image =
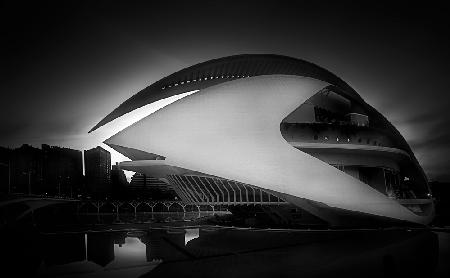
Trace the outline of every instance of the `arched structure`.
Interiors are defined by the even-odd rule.
[[[426,177],[410,148],[402,136],[384,117],[368,104],[347,84],[329,71],[305,61],[277,55],[239,55],[208,61],[182,70],[158,81],[127,100],[92,129],[94,129],[134,109],[163,98],[193,90],[200,90],[161,109],[106,140],[106,144],[134,160],[121,163],[122,168],[143,173],[166,180],[174,187],[180,197],[188,204],[225,204],[234,207],[258,204],[265,207],[288,206],[288,210],[279,209],[278,216],[290,222],[289,211],[299,209],[332,225],[356,225],[365,221],[428,224],[431,220],[434,212]]]

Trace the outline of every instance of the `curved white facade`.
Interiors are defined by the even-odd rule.
[[[408,151],[393,147],[353,144],[349,135],[345,144],[335,144],[316,142],[305,142],[286,139],[280,130],[280,125],[287,116],[331,84],[317,79],[293,75],[272,74],[236,79],[210,86],[171,104],[159,110],[108,139],[104,142],[119,151],[127,148],[161,156],[165,160],[138,160],[122,163],[122,168],[172,180],[174,175],[208,176],[253,186],[281,198],[289,204],[303,209],[333,225],[339,225],[340,217],[332,216],[343,212],[350,216],[354,213],[421,224],[429,224],[433,215],[432,202],[424,198],[412,198],[401,201],[347,173],[332,166],[331,159],[355,160],[347,165],[362,167],[364,161],[376,161],[363,166],[396,168],[388,165],[416,165],[410,157]],[[205,197],[209,201],[221,201],[216,197],[220,188],[208,185],[206,181],[195,179],[201,186],[179,188],[180,197],[189,203]],[[234,198],[230,205],[246,200],[238,185],[233,185]],[[423,206],[416,211],[406,207],[404,203]],[[370,170],[374,173],[383,173]]]

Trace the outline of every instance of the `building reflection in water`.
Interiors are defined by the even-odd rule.
[[[185,229],[181,228],[155,229],[144,231],[54,235],[46,236],[44,257],[45,269],[41,269],[39,274],[44,277],[72,274],[78,277],[141,277],[272,277],[423,277],[433,276],[438,262],[443,260],[439,257],[439,244],[437,235],[431,231],[406,230],[312,231],[239,229],[211,227]]]
[[[114,259],[114,241],[112,233],[88,233],[87,236],[87,260],[95,263],[103,267],[104,267]]]
[[[192,228],[190,229],[185,229],[186,233],[185,234],[185,244],[186,246],[188,242],[199,237],[199,228]]]
[[[124,243],[118,244],[114,244],[114,250],[115,258],[107,267],[108,269],[115,268],[126,267],[139,266],[146,265],[147,262],[146,257],[146,245],[139,240],[139,238],[133,237],[124,237]]]
[[[199,237],[190,241],[184,250],[185,258],[179,259],[170,258],[143,277],[279,277],[428,277],[433,275],[438,261],[439,246],[436,234],[426,231],[393,230],[387,231],[346,231],[288,232],[284,231],[228,230],[215,231],[210,229],[201,229]]]
[[[56,235],[50,235],[46,236],[44,248],[45,252],[44,263],[38,271],[38,275],[42,277],[56,277],[64,275],[79,277],[110,277],[115,276],[138,277],[152,269],[156,265],[147,262],[146,249],[146,245],[141,241],[140,237],[145,238],[146,232],[135,232],[131,233],[123,232],[101,232],[99,233],[75,233]]]
[[[186,231],[183,229],[155,229],[149,231],[146,238],[144,239],[147,249],[146,248],[147,261],[161,260],[165,261],[186,259],[185,242]]]

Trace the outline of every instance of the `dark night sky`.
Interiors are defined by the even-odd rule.
[[[149,1],[131,4],[127,1],[118,4],[108,1],[44,2],[31,5],[6,0],[2,4],[1,29],[2,43],[1,74],[0,145],[13,147],[26,143],[38,146],[42,143],[84,149],[100,144],[105,135],[87,134],[88,130],[121,103],[135,93],[161,78],[187,66],[214,58],[243,53],[272,53],[286,55],[311,61],[333,72],[352,85],[364,99],[389,119],[399,130],[410,144],[418,159],[432,180],[450,181],[450,114],[447,109],[450,99],[446,86],[450,70],[449,9],[432,2],[415,6],[408,2],[401,2],[394,5],[376,1],[364,5],[348,2],[312,4],[276,1],[211,1],[159,2]],[[113,160],[124,159],[114,153]]]

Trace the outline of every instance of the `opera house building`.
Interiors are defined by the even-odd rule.
[[[298,59],[275,55],[238,55],[208,61],[180,70],[154,83],[128,99],[97,124],[93,130],[133,110],[162,99],[188,92],[195,92],[164,107],[107,139],[105,143],[132,160],[120,163],[122,169],[138,172],[167,181],[186,204],[201,205],[224,205],[235,215],[249,216],[263,213],[267,219],[279,223],[341,226],[428,225],[434,216],[434,208],[426,176],[406,141],[393,125],[382,115],[364,101],[358,93],[336,75],[314,64]]]

